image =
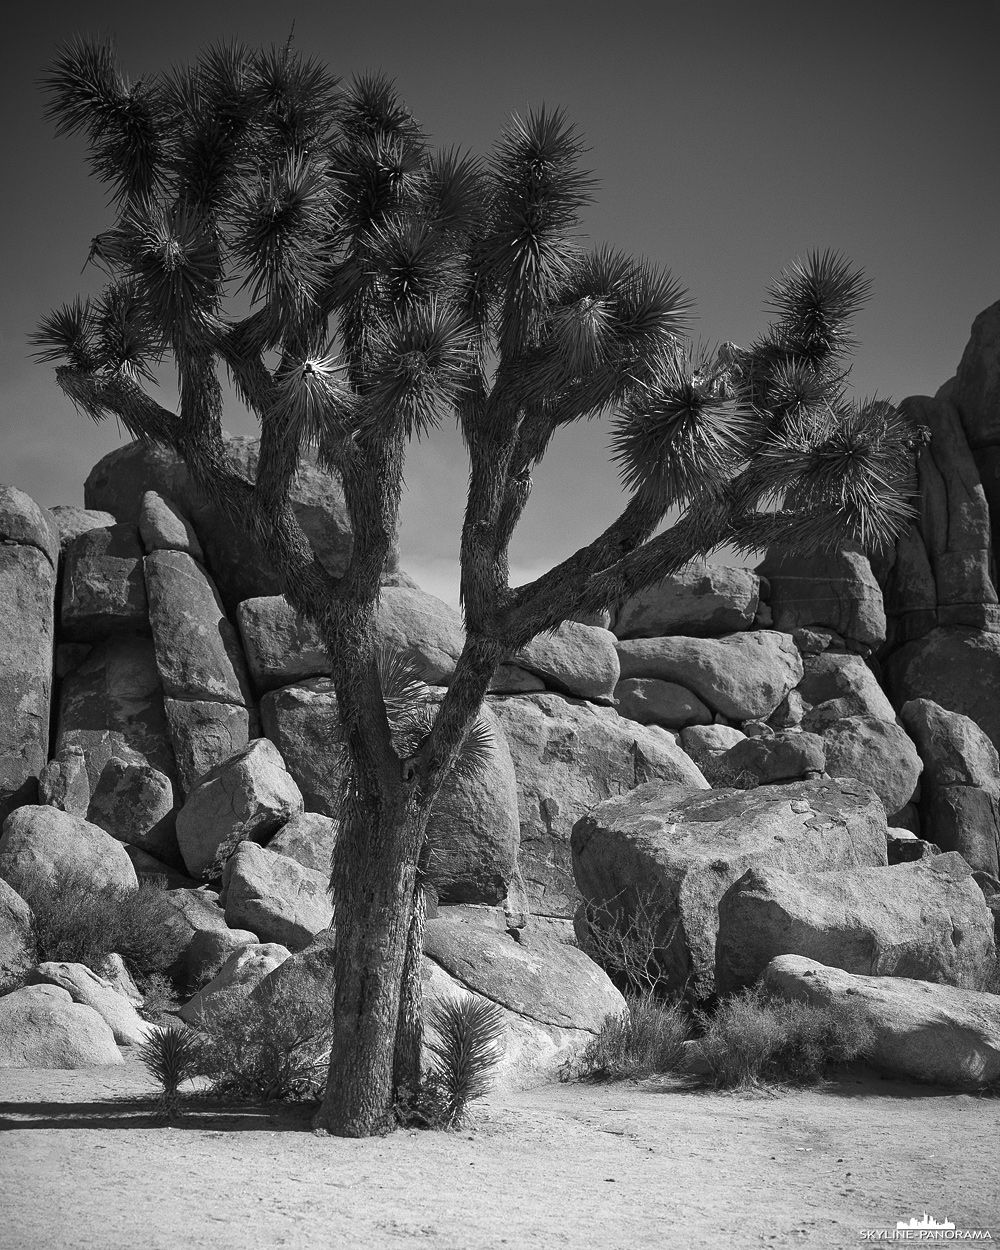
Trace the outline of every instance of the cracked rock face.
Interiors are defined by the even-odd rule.
[[[508,698],[491,697],[487,701],[501,723],[509,745],[516,778],[520,833],[519,863],[532,912],[571,920],[580,901],[571,865],[570,836],[574,823],[595,804],[654,779],[700,789],[709,787],[700,770],[665,729],[641,725],[618,715],[616,711],[547,692]]]
[[[671,986],[703,1000],[713,993],[719,903],[726,891],[750,869],[777,868],[792,874],[847,868],[887,866],[886,824],[883,806],[872,790],[862,784],[840,779],[765,786],[750,790],[713,790],[706,792],[654,782],[598,805],[575,824],[572,836],[573,865],[580,891],[590,906],[631,919],[644,909],[651,919],[654,942]]]

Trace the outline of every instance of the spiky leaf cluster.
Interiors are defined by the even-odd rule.
[[[443,1097],[445,1125],[455,1126],[461,1123],[471,1102],[490,1092],[497,1066],[503,1056],[502,1046],[506,1029],[502,1011],[496,1004],[472,995],[464,995],[459,998],[450,998],[434,1004],[427,1016],[433,1033],[427,1038],[427,1048],[434,1060],[434,1082]]]

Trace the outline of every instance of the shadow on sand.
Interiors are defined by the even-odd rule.
[[[251,1131],[282,1132],[309,1132],[315,1108],[313,1104],[217,1104],[196,1096],[184,1101],[182,1116],[166,1121],[158,1115],[156,1098],[127,1097],[74,1102],[54,1101],[22,1101],[0,1102],[0,1131],[35,1129],[90,1129],[99,1130],[168,1128],[184,1130],[230,1132]]]

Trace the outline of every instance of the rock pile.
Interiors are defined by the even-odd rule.
[[[979,318],[957,375],[936,397],[907,400],[908,413],[932,432],[914,470],[921,493],[919,518],[890,554],[870,560],[857,548],[801,561],[770,551],[756,570],[695,563],[599,616],[540,636],[501,666],[483,709],[498,746],[489,768],[447,782],[429,825],[432,908],[424,975],[431,998],[463,986],[502,1004],[511,1024],[510,1081],[529,1081],[572,1056],[623,1001],[605,974],[573,945],[595,915],[646,907],[668,981],[703,1001],[764,979],[791,986],[790,958],[877,983],[930,983],[958,995],[979,992],[995,968],[994,917],[1000,910],[1000,622],[993,553],[1000,509],[1000,303]],[[30,913],[18,888],[69,869],[127,891],[151,875],[164,882],[170,972],[201,988],[183,1012],[192,1021],[232,994],[284,977],[330,992],[331,904],[326,890],[343,778],[338,752],[339,714],[326,651],[315,628],[291,609],[266,558],[201,496],[182,463],[167,450],[133,444],[104,458],[87,478],[84,507],[42,508],[13,486],[0,488],[0,584],[7,659],[0,675],[0,991],[0,1062],[88,1063],[144,1036],[143,1023],[115,1002],[121,979],[31,958]],[[419,659],[435,703],[451,680],[465,639],[460,614],[402,574],[392,556],[376,620],[381,639]],[[308,462],[295,485],[294,510],[326,568],[339,576],[351,554],[351,536],[340,485]],[[259,451],[253,439],[228,440],[233,463],[252,478]]]

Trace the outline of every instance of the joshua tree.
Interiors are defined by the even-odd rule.
[[[593,184],[579,166],[582,142],[560,114],[544,110],[513,120],[487,160],[433,150],[387,80],[367,76],[342,89],[321,66],[291,51],[216,47],[187,69],[131,83],[120,73],[111,44],[83,42],[64,47],[46,76],[50,115],[60,133],[86,136],[93,172],[111,188],[116,220],[92,245],[91,257],[109,276],[102,294],[49,315],[34,336],[41,357],[55,361],[62,391],[96,421],[113,414],[134,437],[174,448],[204,492],[267,551],[295,608],[318,625],[329,651],[350,774],[332,880],[337,926],[334,1042],[320,1125],[340,1134],[367,1135],[386,1123],[394,1080],[411,1084],[419,1046],[420,858],[430,809],[469,732],[497,666],[542,631],[613,604],[724,543],[750,551],[782,542],[810,550],[849,536],[871,545],[892,537],[903,522],[910,435],[888,402],[849,403],[843,394],[849,323],[867,289],[861,275],[829,252],[792,267],[771,289],[774,324],[751,348],[693,352],[681,341],[687,300],[671,276],[607,248],[585,252],[575,235]],[[468,450],[471,477],[460,549],[466,644],[436,718],[419,735],[392,733],[374,627],[381,575],[395,537],[406,444],[449,414],[458,419]],[[531,473],[559,427],[606,411],[614,414],[613,452],[628,498],[620,516],[593,541],[528,585],[508,586],[508,546],[531,490]],[[307,445],[342,482],[355,540],[349,564],[339,581],[326,573],[293,516],[288,489]],[[261,425],[260,464],[251,482],[226,458],[219,365]],[[141,385],[166,355],[176,364],[180,398],[176,413],[159,404]]]

